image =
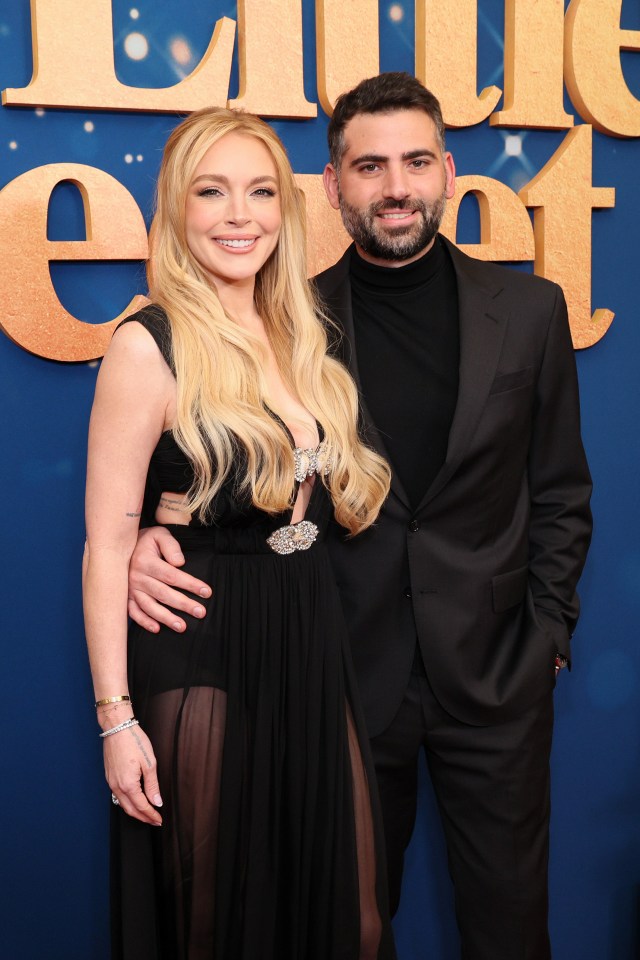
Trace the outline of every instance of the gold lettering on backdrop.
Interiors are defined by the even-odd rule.
[[[379,71],[379,39],[378,0],[350,0],[349,4],[341,0],[316,0],[317,89],[320,102],[327,115],[331,116],[338,95],[352,88],[363,79],[376,75]]]
[[[518,194],[526,205],[534,208],[534,229],[536,244],[535,273],[557,282],[562,286],[567,300],[574,346],[579,349],[589,347],[602,338],[615,316],[609,309],[597,309],[591,316],[591,244],[592,212],[593,208],[609,208],[615,206],[615,189],[599,188],[592,186],[592,128],[588,125],[581,125],[570,131],[560,147],[539,173]]]
[[[99,169],[73,164],[56,164],[26,172],[0,191],[1,221],[12,226],[0,233],[0,321],[4,332],[29,351],[52,359],[77,361],[95,358],[103,353],[118,318],[103,324],[87,324],[70,315],[57,298],[48,269],[50,260],[144,260],[149,246],[141,213],[125,187]],[[591,310],[591,210],[615,205],[615,190],[593,187],[591,126],[574,128],[541,172],[517,196],[501,182],[478,176],[460,177],[443,221],[443,233],[455,239],[460,202],[472,192],[479,206],[480,243],[459,245],[467,252],[484,260],[534,261],[536,273],[558,281],[565,289],[575,347],[588,347],[603,337],[615,315],[608,309]],[[115,76],[111,0],[31,0],[34,70],[28,87],[4,90],[3,103],[13,105],[116,109],[136,111],[187,112],[213,102],[226,103],[235,32],[234,20],[219,19],[205,55],[192,74],[170,88],[150,89],[125,86]],[[565,81],[577,111],[603,132],[621,136],[640,136],[640,101],[629,92],[622,71],[620,50],[640,51],[640,32],[620,28],[622,0],[571,0],[565,19]],[[505,0],[505,103],[491,118],[491,125],[564,129],[573,125],[573,117],[564,111],[560,73],[563,0]],[[303,76],[302,0],[239,0],[240,93],[233,104],[266,116],[314,117],[317,106],[305,99]],[[491,85],[477,94],[477,0],[416,0],[416,73],[441,99],[447,126],[464,127],[482,122],[494,110],[502,91]],[[338,94],[379,69],[378,0],[316,0],[319,96],[329,115]],[[350,241],[337,214],[325,200],[321,175],[296,175],[305,196],[309,236],[308,269],[312,276],[332,264]],[[76,184],[84,199],[87,241],[47,241],[46,229],[49,198],[54,187],[65,179]],[[135,297],[120,316],[128,314],[143,298]],[[533,229],[525,207],[534,208]]]
[[[3,93],[3,104],[16,105],[159,112],[189,112],[214,103],[224,105],[227,99],[235,32],[235,21],[225,17],[217,22],[208,48],[199,64],[191,74],[175,85],[160,89],[141,88],[124,85],[117,78],[114,64],[112,8],[110,0],[31,0],[32,38],[34,70],[28,87],[7,89]]]
[[[584,120],[602,132],[622,137],[640,137],[640,101],[632,95],[625,81],[620,56],[621,51],[640,51],[640,31],[620,29],[622,0],[572,0],[566,13],[566,41],[565,82],[574,106]]]
[[[485,87],[477,96],[477,0],[416,0],[415,72],[417,76],[440,100],[446,125],[452,127],[464,127],[480,123],[488,117],[497,105],[501,95],[500,89],[494,86]]]
[[[37,355],[61,361],[80,361],[102,356],[118,321],[146,301],[136,296],[115,320],[98,325],[81,322],[69,314],[59,302],[50,279],[50,260],[145,260],[149,251],[143,219],[132,197],[123,185],[99,169],[75,164],[53,164],[28,171],[0,191],[0,219],[12,229],[0,231],[0,316],[4,332],[22,347]],[[480,209],[480,244],[458,244],[463,251],[484,260],[522,261],[535,259],[535,273],[557,281],[565,291],[575,347],[589,347],[604,335],[615,315],[609,310],[590,311],[591,261],[591,208],[614,206],[615,190],[591,187],[591,127],[576,127],[541,172],[516,196],[504,183],[480,176],[457,177],[456,194],[447,207],[441,231],[455,242],[459,206],[466,193],[474,193]],[[350,243],[338,212],[327,203],[320,174],[296,174],[296,181],[305,196],[308,240],[308,276],[314,276],[334,263]],[[55,186],[65,180],[75,183],[83,195],[87,228],[87,241],[46,241],[48,201]],[[533,229],[524,205],[535,208]]]
[[[107,323],[93,324],[80,321],[68,313],[58,299],[50,277],[49,261],[144,260],[148,254],[147,233],[142,215],[132,196],[123,185],[106,173],[90,166],[62,163],[37,167],[19,176],[0,191],[0,222],[5,226],[0,232],[0,321],[5,333],[26,350],[49,359],[68,361],[86,361],[103,355],[116,325],[122,317],[133,311],[145,298],[135,297],[118,317]],[[64,181],[72,181],[80,190],[84,206],[87,239],[83,241],[47,241],[47,224],[49,200],[54,187]]]
[[[332,208],[327,201],[321,174],[295,174],[295,180],[304,195],[306,214],[307,240],[307,275],[311,277],[316,275],[333,264],[349,245],[351,241],[342,224],[340,213]]]
[[[490,125],[533,128],[560,129],[573,127],[573,116],[565,112],[563,100],[564,0],[505,0],[504,80],[504,106],[490,117]]]
[[[306,100],[303,85],[302,0],[238,0],[238,25],[240,90],[237,98],[229,102],[229,106],[240,108],[269,117],[311,118],[317,116],[317,105]]]
[[[501,182],[486,176],[460,176],[456,180],[456,191],[453,199],[448,201],[442,225],[442,233],[455,243],[458,215],[461,202],[466,194],[472,193],[478,202],[480,221],[480,242],[476,244],[457,244],[465,253],[483,260],[496,261],[529,261],[534,259],[535,253],[534,233],[529,215],[523,203],[511,189]]]

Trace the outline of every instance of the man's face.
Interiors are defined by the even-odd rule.
[[[443,216],[446,200],[454,196],[455,170],[451,153],[443,154],[438,142],[435,124],[424,111],[417,109],[402,109],[384,113],[355,115],[344,129],[345,148],[339,172],[329,163],[324,171],[324,184],[331,206],[340,210],[345,228],[355,242],[360,255],[370,262],[388,266],[402,265],[420,257],[431,247]]]

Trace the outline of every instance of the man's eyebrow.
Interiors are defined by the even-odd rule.
[[[431,159],[437,159],[437,155],[434,151],[427,148],[404,152],[401,159],[406,160],[411,160],[423,157]]]
[[[388,156],[373,154],[363,154],[350,161],[349,167],[354,167],[364,163],[383,163],[389,160]]]
[[[349,166],[352,168],[363,164],[372,163],[384,163],[389,161],[389,156],[374,154],[363,154],[350,161]],[[401,156],[402,161],[408,161],[422,157],[432,159],[437,159],[437,154],[432,150],[428,148],[423,148],[405,152]]]
[[[192,186],[202,181],[216,181],[228,186],[230,182],[226,176],[213,173],[208,173],[199,176],[192,181]],[[249,187],[262,182],[269,181],[277,185],[277,179],[269,174],[252,178],[248,183]]]

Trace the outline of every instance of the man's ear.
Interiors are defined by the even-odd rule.
[[[454,196],[456,175],[455,166],[452,154],[446,151],[444,159],[446,181],[445,186],[445,195],[446,199],[450,199]]]
[[[336,210],[340,209],[338,185],[338,176],[332,164],[326,164],[323,174],[323,183],[327,197],[332,208]]]

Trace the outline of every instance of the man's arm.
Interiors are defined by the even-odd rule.
[[[128,612],[130,616],[140,627],[157,634],[160,623],[177,632],[184,632],[187,623],[174,611],[180,611],[201,619],[206,613],[204,606],[185,594],[190,594],[206,599],[211,596],[211,588],[205,583],[178,569],[185,561],[179,544],[165,527],[152,527],[141,531],[130,562]]]
[[[536,610],[556,639],[558,653],[570,659],[570,638],[578,619],[579,607],[576,587],[586,559],[592,528],[590,507],[591,479],[580,434],[580,415],[577,376],[565,301],[561,289],[557,288],[545,349],[537,384],[529,462],[531,509],[529,532],[530,548],[530,581]]]

